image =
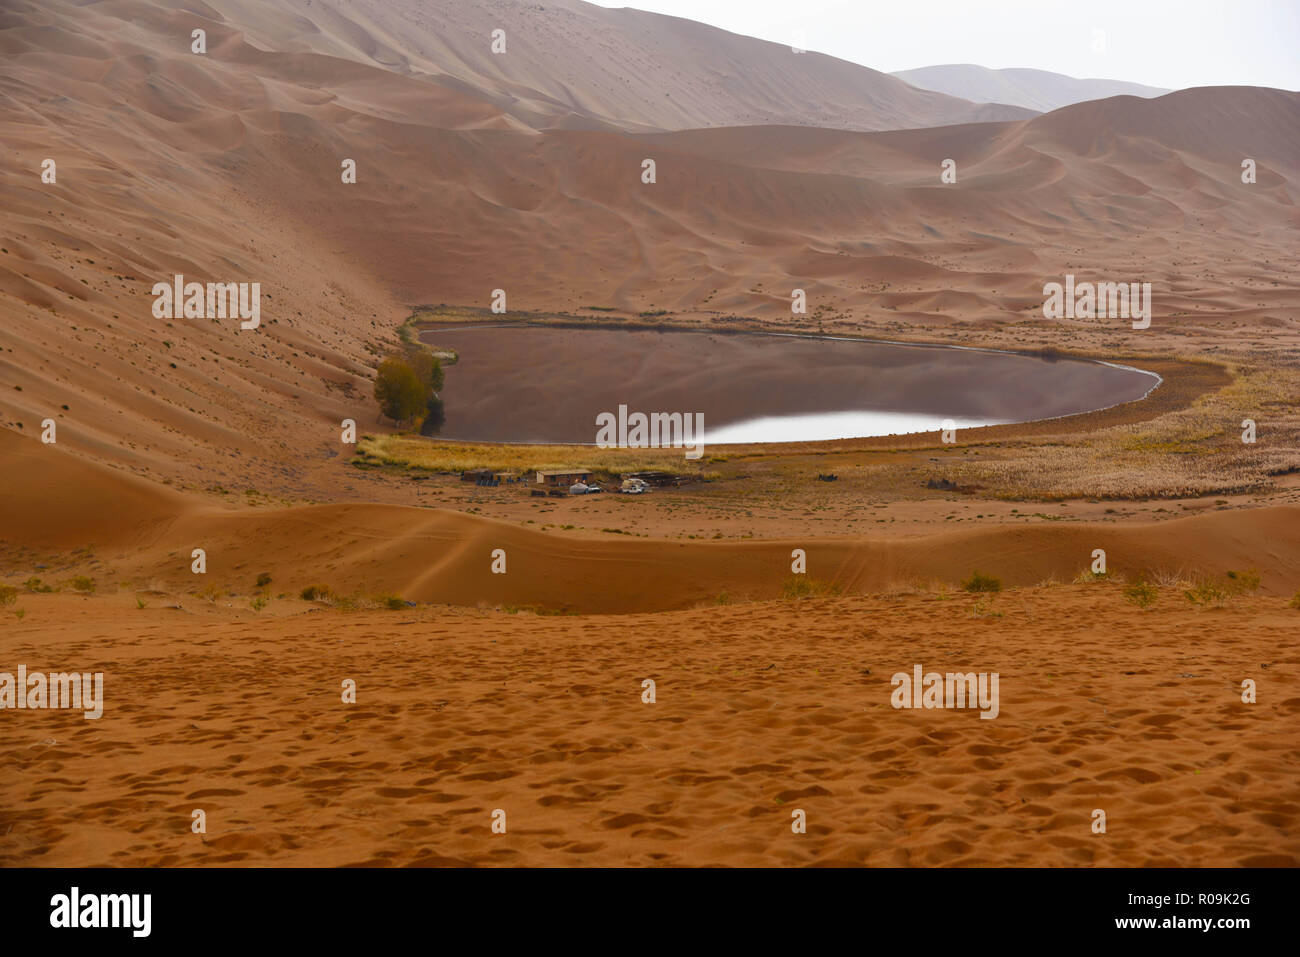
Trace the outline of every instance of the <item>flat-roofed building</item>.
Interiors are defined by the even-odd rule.
[[[566,488],[579,483],[585,483],[591,478],[591,470],[538,470],[536,474],[536,483],[551,486],[560,486]]]

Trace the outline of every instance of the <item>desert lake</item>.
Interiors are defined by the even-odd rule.
[[[444,438],[472,441],[594,444],[597,416],[624,407],[635,413],[703,413],[706,444],[814,441],[938,430],[947,418],[959,428],[1030,421],[1091,411],[1141,399],[1161,382],[1157,375],[1128,367],[1089,360],[1054,358],[977,349],[818,336],[666,330],[583,328],[501,324],[425,329],[420,338],[432,347],[455,349],[460,361],[446,368]]]

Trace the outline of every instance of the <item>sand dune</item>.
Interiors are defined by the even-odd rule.
[[[84,463],[35,442],[3,437],[22,477],[0,504],[0,522],[15,565],[23,554],[54,559],[52,551],[90,542],[119,579],[185,592],[210,585],[235,595],[249,595],[258,574],[269,573],[277,591],[294,595],[309,585],[324,584],[340,595],[397,595],[408,600],[470,606],[518,606],[579,614],[663,611],[713,605],[719,600],[766,600],[779,597],[790,582],[793,549],[805,550],[809,578],[852,594],[880,592],[934,580],[954,587],[975,570],[997,575],[1008,585],[1028,586],[1052,579],[1069,582],[1091,563],[1094,548],[1106,549],[1110,571],[1136,579],[1161,572],[1191,575],[1263,567],[1266,593],[1290,596],[1300,585],[1300,508],[1285,506],[1209,514],[1156,523],[1060,523],[1021,528],[989,527],[896,539],[867,537],[711,542],[627,541],[618,536],[561,536],[448,510],[382,505],[333,504],[279,509],[215,509],[165,493],[153,495],[136,479]],[[193,548],[206,551],[208,573],[199,579],[190,568]],[[493,573],[494,552],[505,552],[506,573]]]
[[[993,325],[1040,319],[1043,283],[1079,269],[1078,249],[1101,277],[1152,281],[1162,327],[1196,321],[1222,331],[1238,320],[1295,330],[1299,292],[1291,279],[1296,225],[1297,94],[1246,88],[1189,90],[1152,100],[1118,96],[1019,121],[868,133],[767,124],[633,136],[606,123],[538,132],[521,111],[632,115],[645,90],[625,90],[605,102],[521,89],[558,79],[538,62],[542,30],[606,37],[566,89],[600,91],[599,71],[628,59],[620,43],[651,44],[666,29],[691,43],[722,42],[703,27],[621,10],[509,7],[519,57],[495,57],[477,40],[498,10],[459,5],[435,14],[384,5],[226,4],[190,13],[145,3],[110,10],[58,3],[9,5],[0,42],[7,55],[0,110],[14,159],[1,170],[8,235],[0,253],[0,423],[29,431],[53,413],[64,425],[63,442],[157,479],[168,477],[207,487],[245,481],[305,495],[339,485],[330,460],[341,419],[374,422],[368,390],[375,355],[413,303],[486,306],[492,289],[507,289],[510,310],[663,310],[695,320],[738,316],[787,321],[792,288],[804,288],[820,327],[911,330],[953,322]],[[152,283],[177,273],[202,281],[261,281],[264,327],[254,335],[202,322],[160,324],[150,314]],[[804,122],[779,113],[747,119],[700,92],[657,98],[644,124]],[[1047,334],[1102,343],[1124,332],[1101,323],[1073,323]],[[774,78],[762,88],[835,103],[824,82],[807,90]],[[211,31],[209,54],[197,57],[186,45],[196,16]],[[1258,184],[1240,184],[1241,153],[1259,163]],[[643,54],[667,72],[693,83],[677,61]],[[58,161],[58,183],[40,183],[41,161]],[[940,163],[958,163],[958,183],[939,183]],[[641,161],[657,160],[657,183],[641,184]],[[340,180],[343,158],[358,161],[358,183]],[[719,48],[752,59],[743,37]],[[682,103],[685,113],[661,116],[658,101]],[[868,91],[853,72],[843,88]],[[745,76],[764,76],[745,59]]]
[[[980,530],[893,541],[790,540],[740,544],[629,542],[551,536],[452,512],[392,506],[317,506],[250,515],[198,514],[183,518],[119,565],[123,571],[184,588],[195,582],[188,568],[190,549],[203,545],[210,554],[210,581],[247,592],[256,573],[266,571],[291,592],[319,581],[341,592],[368,594],[394,593],[411,600],[474,606],[512,605],[581,613],[661,611],[712,604],[722,595],[741,600],[774,599],[789,581],[793,548],[808,552],[810,576],[853,593],[876,593],[917,581],[956,584],[976,570],[997,575],[1008,585],[1033,585],[1050,578],[1068,582],[1090,565],[1094,548],[1105,548],[1111,570],[1135,578],[1161,571],[1221,574],[1265,564],[1267,592],[1288,597],[1300,587],[1300,509],[1279,507],[1114,528],[1087,524]],[[506,552],[507,574],[491,573],[495,549]],[[118,543],[92,535],[91,540],[111,549]]]
[[[1046,573],[1070,577],[1100,545],[1118,570],[1266,565],[1264,594],[1201,610],[1167,588],[1151,612],[1131,607],[1110,584],[1024,587],[979,606],[963,594],[906,588],[886,596],[747,602],[779,594],[793,542],[671,544],[559,538],[447,511],[373,505],[219,510],[7,432],[0,437],[7,482],[0,504],[5,574],[88,543],[101,566],[98,596],[23,594],[0,634],[4,666],[105,672],[104,717],[88,722],[76,711],[26,711],[0,746],[7,773],[0,797],[0,865],[780,865],[1295,866],[1300,854],[1295,835],[1297,613],[1276,595],[1300,584],[1300,507],[1216,513],[1153,525],[1057,524],[1019,529],[987,528],[907,540],[806,541],[810,573],[854,590],[904,585],[910,575],[964,576],[972,564],[1030,586]],[[1000,673],[998,720],[965,712],[891,709],[891,675],[914,667]],[[278,600],[260,614],[245,605],[254,575],[267,571],[276,590],[324,579],[341,590],[394,589],[447,604],[362,612]],[[209,580],[242,591],[241,599],[195,600],[188,552],[197,542],[209,550]],[[533,615],[453,606],[534,602],[547,610],[622,612],[682,608],[657,614]],[[508,574],[489,574],[489,549],[507,549]],[[1242,679],[1258,682],[1259,703],[1240,702]],[[340,703],[342,680],[357,682],[357,704]],[[507,834],[491,834],[490,814],[506,811]],[[1094,810],[1107,812],[1107,834],[1091,833]],[[807,834],[790,832],[793,811],[807,814]],[[206,834],[190,832],[194,809],[206,812]],[[640,700],[645,678],[655,681],[655,704]],[[102,571],[139,582],[115,588]]]
[[[919,88],[942,92],[976,102],[1013,104],[1042,112],[1049,112],[1075,103],[1124,95],[1148,98],[1163,95],[1172,91],[1134,83],[1096,78],[1077,78],[1037,69],[990,69],[972,64],[947,64],[895,72],[891,74]]]
[[[201,607],[178,611],[111,600],[33,595],[23,622],[0,629],[0,655],[8,665],[105,671],[105,716],[88,722],[78,712],[30,711],[0,742],[6,773],[0,796],[0,863],[56,865],[761,865],[1295,866],[1300,857],[1294,797],[1298,668],[1295,613],[1274,599],[1252,599],[1232,609],[1198,613],[1182,602],[1140,613],[1105,587],[1069,586],[1012,593],[997,600],[1000,617],[971,620],[969,602],[922,597],[825,599],[594,619],[425,609],[378,613],[317,612],[274,618]],[[918,664],[938,670],[998,671],[1001,712],[990,722],[969,711],[894,710],[890,675]],[[1241,703],[1240,683],[1258,681],[1258,704]],[[357,682],[357,704],[339,703],[344,678]],[[490,833],[492,810],[506,811],[507,834]],[[206,812],[207,834],[189,831],[196,807]],[[794,810],[807,813],[807,834],[791,833]],[[1096,808],[1108,815],[1105,835],[1090,831]],[[656,681],[655,704],[640,701],[646,678]],[[129,632],[104,624],[109,617],[131,622]]]
[[[791,46],[757,40],[688,20],[631,9],[610,9],[574,0],[539,5],[471,0],[432,5],[411,0],[363,0],[285,3],[272,13],[261,2],[224,2],[214,22],[237,24],[246,43],[260,49],[313,52],[415,77],[475,96],[534,128],[676,129],[763,123],[873,130],[1027,118],[1031,110],[919,90],[889,75],[814,52],[794,53]],[[504,31],[505,53],[493,52],[492,41],[496,30]]]

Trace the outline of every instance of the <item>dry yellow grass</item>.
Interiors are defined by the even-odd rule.
[[[706,479],[716,478],[716,473],[703,470],[702,465],[721,459],[707,455],[698,460],[685,459],[681,449],[603,449],[590,446],[542,445],[500,445],[459,443],[402,434],[361,436],[354,464],[361,466],[390,466],[439,472],[458,472],[482,468],[522,474],[538,470],[581,469],[611,475],[637,471],[659,470]]]
[[[1233,371],[1232,384],[1197,398],[1190,407],[1151,419],[1031,444],[974,462],[963,462],[953,467],[954,477],[960,485],[982,487],[987,495],[1002,498],[1063,499],[1085,497],[1124,499],[1161,498],[1267,490],[1273,476],[1300,469],[1300,413],[1292,398],[1300,392],[1300,370],[1282,365]],[[1254,444],[1242,442],[1244,419],[1255,421],[1257,433]]]

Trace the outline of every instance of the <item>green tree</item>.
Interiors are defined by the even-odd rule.
[[[420,430],[421,435],[428,436],[438,434],[445,421],[445,412],[442,399],[435,394],[431,394],[427,403],[427,412],[421,425]]]
[[[408,356],[408,361],[417,376],[430,387],[433,393],[440,393],[444,386],[444,373],[440,360],[425,348],[411,351]]]
[[[406,360],[398,357],[391,357],[380,362],[375,383],[374,394],[384,415],[398,422],[410,421],[426,410],[432,390],[429,384],[423,380]]]
[[[414,372],[429,388],[423,420],[420,427],[420,434],[427,436],[438,434],[445,421],[445,413],[443,403],[439,395],[444,385],[444,373],[440,360],[427,350],[422,348],[409,353],[408,360]]]

